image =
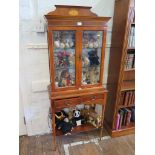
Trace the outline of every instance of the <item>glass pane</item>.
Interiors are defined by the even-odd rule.
[[[101,31],[84,31],[83,34],[83,42],[82,59],[82,84],[84,85],[91,84],[95,84],[99,83],[100,77],[100,68],[101,58],[102,42],[103,32]]]
[[[55,75],[55,86],[58,87],[63,87],[74,86],[75,84],[75,31],[55,31],[53,32],[54,44],[54,57]]]

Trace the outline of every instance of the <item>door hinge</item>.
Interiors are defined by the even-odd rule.
[[[26,120],[24,116],[24,123],[26,126]]]

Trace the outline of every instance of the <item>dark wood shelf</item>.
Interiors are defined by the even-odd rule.
[[[127,50],[130,51],[134,51],[135,49],[135,47],[128,47]]]
[[[78,126],[77,126],[73,129],[72,134],[79,133],[80,132],[84,132],[94,130],[99,128],[96,128],[92,125],[88,123],[89,124],[85,124]],[[60,130],[56,130],[56,135],[58,136],[63,135],[62,131]]]
[[[135,123],[131,122],[128,126],[123,126],[121,129],[117,130],[113,130],[112,133],[112,137],[122,136],[127,134],[131,134],[135,132]]]
[[[118,109],[128,107],[132,107],[136,105],[134,104],[130,104],[132,105],[117,105],[117,107]]]
[[[133,67],[132,69],[124,70],[124,71],[123,75],[124,74],[123,78],[123,82],[125,82],[128,81],[126,82],[130,81],[130,82],[135,80],[135,69]]]
[[[135,71],[135,68],[130,68],[132,69],[125,69],[124,72],[128,72]]]
[[[123,81],[122,84],[121,91],[132,90],[136,89],[135,88],[135,81],[134,80],[132,81]]]

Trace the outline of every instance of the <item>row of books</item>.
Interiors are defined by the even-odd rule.
[[[130,125],[131,122],[135,122],[135,107],[130,107],[132,108],[122,108],[118,110],[120,111],[118,111],[116,120],[115,125],[115,130],[119,130],[120,129],[124,126],[126,126],[126,127]]]
[[[125,65],[125,69],[127,69],[125,70],[135,68],[135,52],[131,53],[127,53]]]
[[[128,39],[128,47],[131,48],[135,47],[135,27],[133,25],[130,30],[130,33]]]
[[[121,92],[120,105],[126,105],[126,106],[130,105],[134,105],[135,103],[135,91],[133,90],[129,90],[131,91],[125,91]]]

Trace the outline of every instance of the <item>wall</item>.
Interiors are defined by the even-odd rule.
[[[29,136],[32,135],[48,133],[50,132],[50,128],[48,126],[48,110],[50,105],[49,102],[47,90],[47,86],[49,83],[49,70],[48,61],[47,38],[47,32],[39,33],[35,32],[35,26],[40,22],[45,23],[43,15],[54,9],[54,5],[58,4],[61,5],[77,5],[81,4],[84,6],[93,6],[92,11],[96,13],[100,16],[108,16],[113,17],[114,0],[89,0],[85,1],[79,0],[78,1],[68,0],[64,1],[64,0],[21,0],[19,5],[20,9],[20,18],[19,16],[20,24],[20,34],[19,38],[20,42],[19,52],[20,60],[20,74],[19,72],[20,79],[20,84],[22,99],[20,104],[23,104],[24,113],[26,122],[27,132]],[[108,71],[109,49],[111,41],[111,36],[112,18],[109,23],[109,26],[107,39],[105,63],[104,84],[106,84],[107,75]]]

